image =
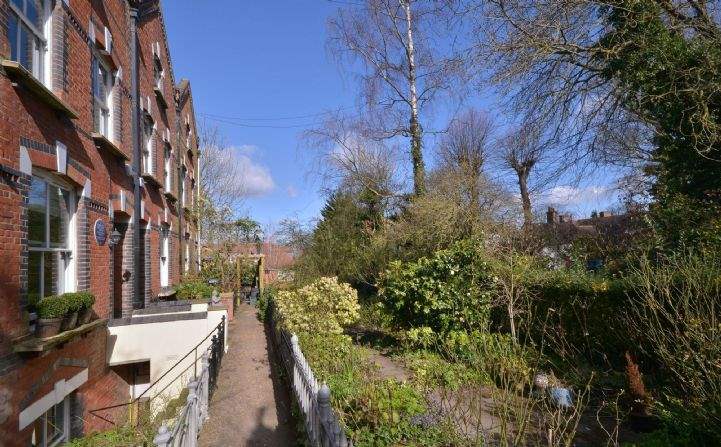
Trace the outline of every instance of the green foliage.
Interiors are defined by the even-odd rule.
[[[655,131],[653,161],[648,173],[656,178],[653,193],[658,202],[652,209],[652,215],[667,247],[677,248],[679,242],[707,244],[706,235],[718,242],[721,211],[721,177],[719,173],[721,154],[721,52],[719,23],[706,12],[706,4],[702,3],[697,17],[679,20],[666,11],[675,9],[685,17],[682,6],[670,6],[651,0],[618,0],[606,7],[609,30],[600,42],[601,49],[598,53],[606,78],[618,84],[622,91],[621,105],[653,126]]]
[[[321,278],[309,285],[296,290],[282,291],[278,292],[275,301],[277,307],[280,324],[290,331],[297,333],[315,331],[338,334],[342,333],[343,327],[357,321],[359,317],[359,307],[357,293],[349,284],[339,283],[337,278],[332,278]]]
[[[487,384],[491,382],[490,377],[478,368],[469,366],[466,362],[451,362],[436,352],[421,350],[404,352],[400,358],[406,368],[413,372],[413,381],[420,385],[422,389],[432,389],[441,387],[453,390],[457,390],[462,386],[481,384]]]
[[[383,206],[371,194],[360,194],[356,196],[343,192],[337,192],[330,196],[321,213],[321,219],[302,247],[302,253],[295,263],[296,276],[302,281],[310,281],[323,276],[337,276],[340,281],[347,282],[361,290],[371,290],[378,272],[382,270],[384,264],[383,256],[371,242],[371,237],[382,220]]]
[[[398,261],[393,262],[379,280],[379,296],[392,315],[395,324],[402,327],[428,327],[437,333],[446,333],[455,330],[486,329],[488,325],[491,301],[496,280],[479,244],[469,240],[456,243],[449,249],[436,252],[433,256],[413,262],[402,263]]]
[[[197,278],[187,278],[175,287],[178,299],[201,300],[208,299],[212,294],[214,288],[201,279]]]
[[[69,303],[65,296],[61,295],[59,296],[49,296],[40,300],[37,305],[38,316],[42,319],[48,319],[61,318],[70,312]]]
[[[63,445],[67,447],[111,447],[124,446],[147,445],[152,443],[154,432],[144,427],[121,426],[110,430],[91,434],[81,438],[77,438]]]
[[[353,344],[348,336],[336,334],[324,334],[315,332],[300,334],[300,344],[305,355],[319,380],[326,382],[330,389],[332,402],[355,445],[366,447],[406,445],[427,446],[438,446],[453,445],[454,431],[442,423],[426,427],[413,422],[413,418],[424,414],[428,410],[421,392],[410,384],[378,378],[376,366],[370,361],[366,350]]]
[[[256,303],[257,313],[258,317],[261,321],[265,321],[271,317],[271,312],[274,306],[276,296],[278,291],[272,286],[266,286],[261,290]]]
[[[628,309],[627,289],[623,280],[610,279],[580,270],[557,270],[555,271],[537,271],[529,277],[525,286],[533,297],[529,317],[533,321],[527,321],[523,324],[528,336],[538,343],[545,339],[548,350],[567,356],[582,356],[587,363],[606,366],[611,362],[619,366],[625,352],[630,342],[623,318]],[[572,352],[566,350],[573,348]]]
[[[88,292],[78,292],[80,302],[82,303],[82,307],[80,308],[85,309],[92,308],[95,302],[95,297],[92,293]]]
[[[655,262],[644,260],[628,275],[627,280],[633,292],[629,316],[630,334],[640,341],[643,350],[658,366],[665,383],[656,402],[656,409],[668,422],[697,441],[712,441],[716,445],[721,444],[721,434],[718,429],[721,425],[721,311],[721,255],[715,251],[704,253],[683,253]]]
[[[80,311],[87,308],[91,308],[95,301],[95,298],[93,294],[89,292],[72,292],[61,295],[66,301],[67,311],[71,313],[73,312]]]

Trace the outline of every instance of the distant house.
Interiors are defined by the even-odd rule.
[[[291,247],[273,242],[264,242],[260,243],[241,243],[234,246],[231,250],[231,259],[238,257],[247,257],[253,259],[263,259],[263,267],[264,283],[269,284],[278,281],[287,281],[292,280],[294,276],[293,267],[297,255]]]
[[[566,264],[571,261],[561,253],[567,252],[572,243],[581,240],[589,241],[587,249],[587,269],[594,270],[604,267],[605,255],[610,249],[623,247],[624,243],[630,239],[636,231],[630,214],[615,214],[609,211],[594,212],[590,217],[576,220],[572,214],[568,213],[560,214],[554,207],[549,207],[546,214],[546,222],[542,227],[546,244],[543,251],[551,258],[563,259]]]

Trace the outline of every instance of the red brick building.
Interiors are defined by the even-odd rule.
[[[186,80],[175,82],[160,6],[142,8],[136,20],[136,2],[125,0],[0,0],[0,255],[0,446],[50,445],[110,426],[106,419],[118,421],[128,409],[105,410],[100,418],[90,410],[128,401],[134,373],[131,367],[108,366],[108,322],[120,321],[164,296],[186,271],[197,270],[197,232],[191,215],[195,202],[198,165],[198,143],[190,84]],[[95,295],[95,323],[68,338],[50,344],[37,339],[33,331],[33,303],[46,296],[87,289]],[[133,107],[133,42],[137,43],[138,107]],[[137,23],[137,40],[132,36]]]

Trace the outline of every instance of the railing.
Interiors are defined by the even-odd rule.
[[[209,417],[209,402],[217,385],[217,380],[224,351],[224,325],[219,330],[219,334],[213,335],[211,344],[201,357],[201,373],[187,384],[188,392],[187,400],[171,429],[165,424],[161,425],[153,441],[155,446],[164,447],[196,447],[201,426]]]
[[[299,345],[297,336],[275,326],[274,316],[270,318],[271,330],[274,336],[274,342],[288,376],[292,378],[291,389],[303,416],[306,434],[311,445],[315,447],[352,447],[352,442],[348,440],[337,416],[330,403],[330,391],[326,384],[319,384]]]
[[[209,355],[207,366],[210,370],[210,374],[209,378],[212,390],[214,391],[218,372],[225,348],[226,317],[223,315],[219,324],[212,329],[209,333],[151,384],[139,395],[130,401],[118,404],[90,410],[88,413],[113,425],[117,424],[113,421],[97,413],[104,411],[113,410],[122,407],[133,406],[137,406],[141,400],[153,390],[154,396],[148,400],[151,401],[156,397],[161,396],[164,391],[193,368],[193,377],[198,377],[198,360],[201,360],[198,356],[198,349],[211,337],[211,345],[206,349],[205,353]],[[174,379],[170,381],[161,389],[157,390],[157,385],[172,372],[176,372]],[[193,354],[195,359],[186,367],[178,372],[176,368]],[[201,361],[201,369],[203,368]]]

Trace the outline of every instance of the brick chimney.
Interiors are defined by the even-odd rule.
[[[554,207],[548,207],[547,214],[547,223],[550,224],[557,223],[558,221],[558,214]]]

